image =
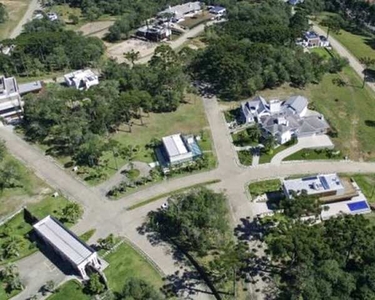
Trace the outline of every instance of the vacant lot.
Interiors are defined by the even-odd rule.
[[[344,30],[340,30],[338,34],[331,32],[331,35],[334,37],[351,52],[354,56],[358,58],[365,57],[370,57],[375,59],[375,36],[370,34],[365,35],[361,34],[355,34]],[[323,20],[324,18],[328,18],[335,14],[327,13],[323,13],[319,18],[319,20]]]
[[[8,154],[5,158],[3,163],[11,162],[15,164],[21,175],[20,186],[15,188],[7,189],[0,193],[0,219],[5,216],[13,212],[24,205],[28,203],[34,203],[38,202],[45,197],[46,194],[49,194],[53,191],[29,170],[22,165],[21,163]]]
[[[203,23],[208,21],[213,17],[210,13],[206,12],[204,12],[191,17],[186,17],[185,20],[179,23],[180,26],[185,27],[191,29]]]
[[[30,2],[30,0],[2,0],[1,3],[5,5],[9,16],[9,18],[5,23],[1,24],[0,25],[0,40],[9,37],[9,36],[11,32],[18,23],[25,13]]]
[[[278,179],[272,179],[274,180],[269,180],[251,183],[249,185],[249,191],[253,199],[254,198],[263,194],[278,191],[281,187],[281,181]]]
[[[139,51],[139,57],[141,58],[147,56],[152,55],[154,51],[158,44],[133,38],[127,40],[116,44],[108,44],[106,53],[109,58],[117,59],[120,64],[125,61],[123,54],[130,51],[134,50],[135,52]]]
[[[103,21],[91,22],[84,25],[77,29],[77,31],[79,31],[83,33],[83,35],[88,36],[95,36],[93,37],[103,38],[108,31],[108,29],[114,22],[115,21]]]

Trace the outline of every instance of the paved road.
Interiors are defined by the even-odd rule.
[[[38,0],[31,0],[27,10],[22,18],[17,25],[12,31],[9,37],[10,38],[14,39],[15,38],[22,32],[23,26],[25,24],[32,19],[33,13],[35,10],[40,9],[40,4]]]
[[[350,65],[361,78],[363,78],[364,74],[364,68],[358,60],[352,53],[333,37],[329,35],[329,41],[332,47],[337,51],[339,55],[348,59]],[[326,35],[326,33],[323,29],[316,25],[314,25],[313,28],[319,35]],[[367,81],[367,85],[375,92],[375,84]]]

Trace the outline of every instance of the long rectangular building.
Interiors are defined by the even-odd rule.
[[[82,278],[87,279],[86,266],[89,265],[96,269],[100,269],[100,266],[96,252],[57,220],[51,216],[47,216],[33,226],[38,235],[45,241],[47,245],[51,246],[62,258],[70,263],[74,269],[78,271]]]

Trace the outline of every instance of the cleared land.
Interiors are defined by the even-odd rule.
[[[7,189],[0,193],[0,219],[8,215],[20,208],[24,205],[30,203],[36,203],[40,201],[47,196],[45,194],[49,194],[53,191],[29,170],[22,165],[21,163],[11,156],[7,155],[4,160],[3,164],[4,163],[10,162],[15,164],[16,168],[20,171],[21,178],[19,187]]]
[[[30,0],[2,0],[1,3],[5,5],[9,16],[9,18],[5,23],[1,24],[0,25],[0,40],[6,38],[10,35],[12,30],[14,29],[25,13],[30,2]]]
[[[191,29],[203,23],[208,21],[213,17],[210,13],[206,12],[203,12],[203,13],[195,15],[196,16],[184,18],[186,19],[178,24],[180,25],[178,26],[185,27]]]
[[[366,57],[370,57],[375,59],[375,36],[370,34],[365,35],[360,33],[356,34],[341,29],[338,34],[331,32],[330,34],[349,50],[356,58]],[[330,13],[325,13],[318,17],[319,21],[332,16],[336,14]]]

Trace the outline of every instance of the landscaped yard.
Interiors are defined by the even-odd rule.
[[[8,294],[5,289],[4,283],[0,280],[0,299],[3,300],[10,299],[15,296],[21,292],[20,290],[14,290],[10,293]]]
[[[252,164],[252,155],[251,150],[242,150],[237,152],[239,160],[241,164],[247,166],[251,166]]]
[[[336,160],[341,159],[343,158],[340,152],[336,152],[335,150],[323,149],[303,149],[297,152],[296,152],[284,159],[284,161],[306,160]]]
[[[241,147],[246,146],[255,146],[259,145],[259,141],[257,139],[255,140],[250,136],[249,135],[247,130],[246,129],[239,132],[232,134],[233,145]]]
[[[271,192],[279,191],[281,187],[281,181],[278,179],[272,179],[274,180],[269,180],[257,182],[250,183],[249,186],[249,191],[252,197],[254,198],[260,195]]]
[[[144,125],[142,125],[140,120],[134,120],[134,124],[130,133],[128,126],[124,125],[120,129],[116,134],[112,135],[112,139],[117,141],[124,146],[139,146],[139,150],[135,155],[134,160],[149,163],[155,161],[154,152],[153,148],[146,146],[154,139],[160,139],[165,136],[178,133],[202,135],[202,139],[200,143],[202,150],[207,152],[212,150],[211,139],[211,134],[208,129],[208,122],[204,110],[203,104],[200,98],[194,95],[187,95],[187,104],[181,104],[177,111],[168,113],[150,113],[149,116],[143,116]],[[96,179],[88,180],[89,184],[97,184],[104,179],[108,178],[116,172],[116,161],[119,168],[128,162],[120,157],[114,158],[113,152],[109,151],[104,153],[101,159],[102,165],[101,170],[105,175],[101,180]],[[81,177],[86,178],[92,169],[87,168],[81,168]],[[63,163],[69,162],[69,158],[62,158],[59,160]]]
[[[17,25],[25,13],[31,0],[2,0],[1,3],[5,5],[9,18],[5,23],[0,24],[0,40],[8,38],[12,31]]]
[[[70,299],[79,300],[88,300],[92,297],[88,295],[83,293],[83,287],[78,281],[74,280],[70,280],[59,287],[59,291],[47,298],[49,300],[66,300]]]
[[[285,150],[286,149],[292,145],[282,144],[284,145],[279,145],[277,148],[273,149],[273,151],[269,153],[268,153],[261,151],[261,153],[259,159],[259,164],[261,164],[270,163],[273,157],[278,153]]]
[[[120,292],[125,282],[129,278],[134,277],[143,279],[154,285],[157,288],[161,288],[163,284],[162,279],[160,275],[149,262],[145,259],[135,250],[129,245],[124,243],[118,247],[115,252],[111,253],[104,258],[109,264],[109,266],[104,272],[108,280],[110,288],[114,292]]]
[[[339,33],[337,34],[331,31],[331,35],[336,39],[351,52],[354,56],[358,58],[365,57],[370,57],[375,59],[375,36],[370,34],[366,35],[356,34],[341,29]],[[329,13],[325,13],[319,16],[319,20],[323,20],[324,18],[328,18],[335,14]],[[326,28],[322,27],[323,28],[326,30]]]
[[[6,232],[7,236],[1,235],[0,240],[0,249],[8,242],[9,238],[14,237],[17,242],[18,248],[19,256],[4,260],[0,262],[2,264],[9,262],[18,260],[23,257],[27,256],[36,251],[36,247],[28,238],[28,233],[32,230],[32,226],[24,220],[24,214],[21,212],[0,227],[0,232]],[[68,200],[62,197],[52,198],[54,197],[48,197],[38,203],[28,205],[27,207],[30,212],[35,216],[40,219],[50,214],[55,216],[59,216],[60,211],[70,202]],[[68,222],[67,226],[72,226]]]

